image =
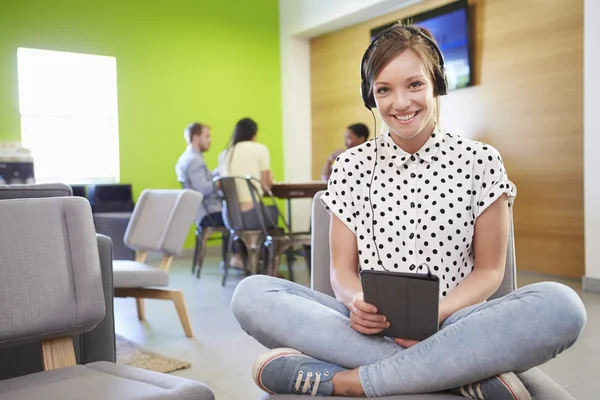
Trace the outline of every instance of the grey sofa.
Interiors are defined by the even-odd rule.
[[[214,398],[212,391],[201,383],[177,377],[120,365],[109,361],[88,362],[99,359],[114,358],[114,333],[112,313],[112,282],[104,276],[112,277],[111,273],[104,274],[101,264],[111,265],[110,240],[104,237],[96,238],[89,201],[78,197],[58,197],[60,198],[0,200],[0,322],[0,365],[14,378],[0,380],[0,396],[1,400],[56,399],[188,399],[209,400]],[[94,330],[102,344],[95,348]],[[14,369],[15,365],[23,365],[20,374],[7,368]],[[97,331],[109,318],[104,332]],[[107,309],[107,290],[111,304]]]
[[[329,244],[329,225],[330,221],[328,213],[322,205],[319,199],[324,192],[319,192],[314,197],[312,209],[312,264],[311,287],[316,290],[334,296],[330,283],[329,268],[330,259]],[[528,389],[535,400],[573,400],[573,397],[541,371],[537,367],[518,375]],[[510,234],[507,255],[505,274],[502,284],[492,298],[500,297],[516,289],[516,264],[512,218],[511,214]],[[400,395],[380,398],[388,400],[456,400],[464,397],[446,393],[432,393],[428,394],[408,395]],[[305,396],[287,395],[265,395],[263,399],[276,400],[284,400],[301,399]],[[334,397],[338,399],[349,399],[344,397]]]

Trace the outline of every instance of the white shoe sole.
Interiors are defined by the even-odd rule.
[[[304,354],[299,351],[291,348],[276,348],[278,349],[273,349],[262,354],[258,357],[253,366],[252,372],[253,378],[256,384],[263,390],[271,394],[275,394],[269,390],[262,384],[261,377],[262,370],[266,364],[267,364],[271,361],[280,357],[291,355],[299,355]]]
[[[514,373],[511,372],[505,373],[495,377],[501,381],[511,394],[513,400],[532,400],[531,395],[522,382]],[[479,384],[473,383],[474,384],[465,385],[460,388],[460,392],[463,397],[474,400],[487,400],[491,398],[485,397],[482,392]]]
[[[511,392],[515,400],[532,400],[531,395],[517,375],[512,372],[508,372],[500,375],[498,377],[505,385]]]

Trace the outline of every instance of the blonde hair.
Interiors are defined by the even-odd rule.
[[[424,28],[400,22],[398,22],[394,27],[377,39],[377,43],[372,48],[363,65],[370,92],[367,94],[371,95],[376,76],[394,59],[406,50],[412,50],[422,61],[429,80],[433,87],[436,107],[435,114],[436,122],[439,122],[439,100],[440,94],[436,82],[436,74],[443,74],[440,67],[441,61],[437,53],[424,35],[431,39],[437,45],[431,32]]]

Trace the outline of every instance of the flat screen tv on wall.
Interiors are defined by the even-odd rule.
[[[470,16],[470,10],[467,0],[461,0],[420,14],[405,18],[404,20],[418,26],[428,29],[434,36],[444,56],[445,67],[448,79],[448,90],[463,88],[473,85],[472,52],[473,39],[471,35]],[[378,27],[371,30],[371,37],[392,26],[395,22]]]

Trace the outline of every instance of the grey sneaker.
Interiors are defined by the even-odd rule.
[[[335,373],[345,370],[341,367],[317,360],[291,348],[277,348],[262,354],[255,362],[253,368],[253,379],[262,390],[272,394],[304,394],[314,396],[331,396],[333,389],[332,379]]]
[[[457,394],[469,399],[480,400],[532,400],[532,397],[519,378],[514,373],[510,372],[459,387],[450,391],[452,393]]]

